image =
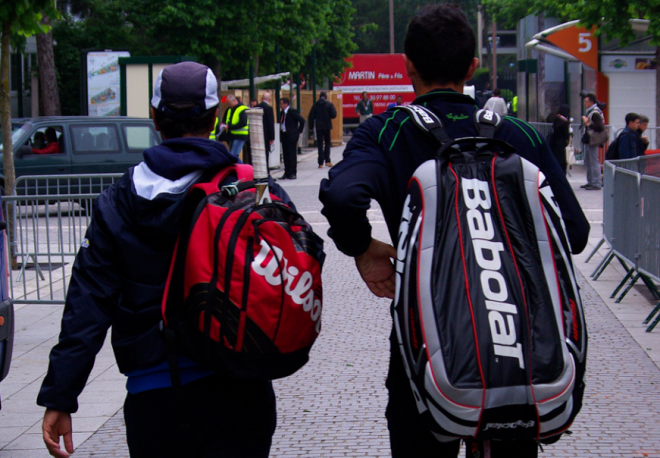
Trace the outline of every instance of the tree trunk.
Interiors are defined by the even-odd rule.
[[[5,179],[4,186],[6,195],[11,195],[13,191],[13,187],[15,179],[14,164],[14,157],[11,153],[13,150],[11,131],[11,116],[10,93],[9,81],[10,61],[10,41],[12,29],[11,23],[7,22],[2,25],[2,36],[0,54],[0,117],[2,121],[2,137],[3,151],[8,154],[3,154],[3,164]]]
[[[39,86],[43,109],[42,115],[47,116],[57,116],[61,115],[54,59],[52,29],[46,34],[36,34],[39,76]],[[45,16],[42,22],[45,25],[50,25],[50,19]]]
[[[12,30],[12,26],[10,22],[2,23],[2,35],[0,47],[0,113],[3,151],[3,165],[5,178],[4,185],[4,194],[9,195],[13,194],[13,190],[15,178],[14,161],[11,122],[10,90],[9,83],[10,59],[10,41]],[[12,251],[11,258],[12,269],[16,268],[16,258],[13,253],[14,215],[14,209],[12,205],[5,205],[6,210],[5,219],[7,223],[7,231],[9,246]]]

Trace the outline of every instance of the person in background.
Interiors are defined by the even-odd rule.
[[[590,145],[583,142],[584,162],[587,174],[587,183],[580,187],[589,190],[600,190],[602,187],[602,179],[601,166],[598,159],[598,149],[599,145]],[[583,101],[586,112],[582,119],[584,127],[584,133],[601,132],[604,130],[604,119],[603,114],[597,104],[597,96],[593,93],[587,93]]]
[[[45,138],[47,143],[44,148],[32,148],[33,154],[53,154],[60,153],[60,146],[58,142],[56,130],[52,127],[48,127],[45,132]]]
[[[649,148],[649,140],[648,136],[643,135],[645,131],[646,131],[648,127],[649,119],[646,115],[640,114],[640,124],[638,132],[638,139],[639,141],[638,148],[640,155],[644,155],[645,151]]]
[[[367,91],[363,91],[361,99],[356,106],[356,113],[358,113],[360,118],[360,124],[373,115],[373,104],[372,100],[368,98],[368,94]]]
[[[567,172],[566,149],[570,140],[570,126],[569,122],[570,116],[569,112],[570,108],[568,105],[564,104],[560,106],[558,113],[555,117],[553,123],[553,132],[550,140],[549,145],[554,155],[565,173]]]
[[[396,97],[396,102],[393,102],[388,105],[387,109],[389,109],[397,106],[401,106],[403,104],[402,95],[401,97],[400,95]]]
[[[257,105],[258,108],[262,108],[264,111],[263,120],[264,138],[266,150],[266,161],[268,167],[269,165],[269,153],[274,142],[275,136],[274,110],[270,103],[271,101],[271,96],[270,92],[265,92],[262,96],[262,102]]]
[[[332,119],[336,119],[337,113],[336,108],[327,99],[327,92],[321,91],[319,98],[310,111],[308,121],[310,128],[315,128],[318,151],[318,167],[323,169],[324,163],[328,168],[333,166],[330,156],[331,146],[331,139]]]
[[[643,150],[641,150],[641,139],[640,141],[638,131],[640,127],[640,116],[636,113],[628,113],[625,118],[626,126],[619,135],[618,140],[619,159],[628,159],[636,157],[643,154]]]
[[[255,99],[250,99],[250,108],[255,108],[257,105],[257,100]]]
[[[221,126],[226,132],[226,137],[229,142],[230,147],[230,151],[235,157],[239,157],[239,155],[249,137],[249,131],[248,120],[246,111],[248,108],[240,102],[238,98],[233,95],[227,95],[226,100],[229,105],[224,114]]]
[[[279,179],[295,180],[297,177],[297,161],[296,152],[299,136],[303,132],[305,124],[304,118],[294,109],[290,107],[290,100],[285,97],[280,100],[281,117],[280,122],[281,133],[280,137],[282,145],[283,157],[285,172]]]
[[[490,98],[488,100],[484,106],[484,109],[492,111],[498,114],[503,117],[507,115],[508,113],[506,102],[501,96],[501,88],[495,88],[493,92],[493,96]]]

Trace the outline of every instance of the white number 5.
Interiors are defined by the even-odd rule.
[[[579,37],[578,41],[580,45],[579,52],[587,52],[591,50],[592,48],[592,42],[590,38],[591,34],[588,32],[584,33],[579,33]],[[584,47],[581,46],[584,45]]]

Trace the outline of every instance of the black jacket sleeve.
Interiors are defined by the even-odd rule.
[[[330,118],[331,119],[335,119],[337,116],[337,112],[335,107],[334,104],[333,104],[328,101],[326,104],[327,105]]]
[[[74,264],[62,320],[59,340],[50,353],[48,370],[37,399],[37,404],[60,411],[72,413],[78,410],[77,398],[84,388],[95,361],[96,354],[100,351],[111,323],[111,312],[118,302],[120,286],[120,276],[117,270],[117,264],[113,254],[116,250],[109,230],[104,224],[98,209],[102,204],[95,206],[94,215]]]
[[[305,120],[298,112],[298,111],[291,109],[289,109],[289,115],[291,115],[296,121],[298,125],[298,132],[301,133],[304,131],[305,124]]]
[[[315,127],[316,111],[316,104],[314,104],[310,110],[308,117],[309,128],[312,129]]]
[[[264,112],[264,121],[265,134],[268,141],[271,141],[275,139],[274,120],[274,114],[273,107],[265,103],[263,104]]]

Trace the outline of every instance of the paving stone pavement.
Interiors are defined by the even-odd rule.
[[[298,181],[282,183],[316,231],[326,239],[327,258],[324,270],[324,304],[322,333],[312,352],[310,362],[294,376],[275,382],[278,405],[278,425],[271,450],[272,458],[307,457],[390,457],[386,420],[384,416],[387,394],[384,385],[387,369],[390,326],[389,301],[375,298],[362,283],[351,259],[340,254],[326,235],[328,225],[319,211],[318,184],[328,169],[316,169],[315,152],[299,165]],[[602,299],[611,291],[602,287],[603,282],[590,282],[578,272],[589,332],[587,386],[583,408],[571,429],[574,434],[565,436],[556,444],[545,446],[541,457],[563,458],[576,457],[660,457],[660,369],[650,356],[660,349],[660,339],[652,335],[646,350],[631,335],[627,321],[613,314],[611,301]],[[81,436],[74,457],[128,457],[120,403],[114,402],[115,410],[107,414],[108,420],[90,436]],[[373,207],[369,214],[374,227],[374,236],[383,240],[389,239],[380,211]],[[623,306],[640,309],[642,315],[650,305],[643,292],[632,293]],[[598,211],[597,195],[577,194],[586,209]],[[0,458],[46,455],[2,448]],[[599,259],[584,265],[582,255],[575,264],[584,273],[591,271]],[[592,235],[592,247],[598,240],[599,234],[596,228]],[[333,158],[339,157],[338,149],[333,148]],[[576,195],[582,182],[575,181]],[[614,271],[610,275],[620,279],[621,275]],[[597,227],[597,216],[592,221]]]

